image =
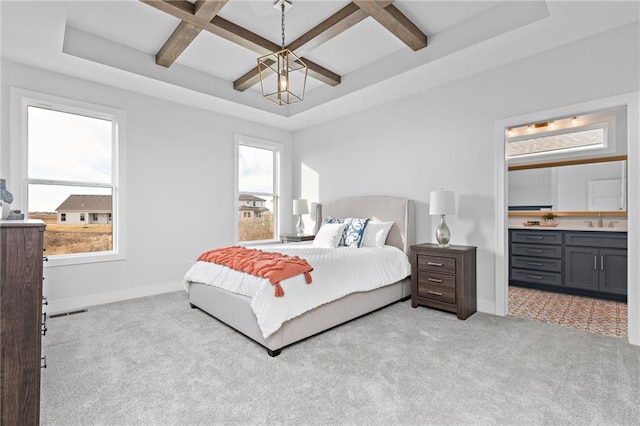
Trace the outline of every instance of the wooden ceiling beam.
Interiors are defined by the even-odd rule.
[[[248,49],[260,54],[266,54],[280,49],[280,46],[218,16],[210,20],[203,19],[195,15],[195,5],[186,0],[140,0],[140,1],[179,19]]]
[[[347,5],[288,45],[287,48],[300,56],[305,54],[347,30],[368,17],[370,15],[352,2]],[[387,0],[378,2],[384,7],[392,4],[394,0]]]
[[[156,63],[161,66],[168,67],[172,65],[179,56],[201,32],[202,28],[182,20],[165,43],[156,56]],[[209,21],[215,17],[216,15],[229,0],[197,0],[193,8],[193,15],[198,18]]]
[[[302,58],[303,62],[308,66],[308,76],[312,77],[317,80],[328,85],[333,86],[340,84],[341,80],[341,76],[307,59]],[[260,75],[258,67],[256,66],[235,81],[234,82],[234,90],[244,91],[259,83],[260,81]],[[263,72],[269,73],[269,70],[263,70]]]
[[[352,0],[356,5],[372,17],[393,34],[415,51],[419,50],[427,46],[427,36],[408,18],[392,4],[385,7],[380,2],[368,0]]]

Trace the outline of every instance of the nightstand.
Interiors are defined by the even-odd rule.
[[[411,279],[412,291],[411,297],[413,309],[420,305],[455,313],[459,319],[465,319],[476,312],[476,247],[468,246],[452,246],[445,248],[441,248],[436,244],[426,244],[411,245],[411,254],[412,274]]]
[[[282,234],[281,236],[280,234],[280,239],[281,243],[301,242],[302,241],[312,241],[315,237],[315,235],[311,235],[307,234],[303,235],[293,234]]]

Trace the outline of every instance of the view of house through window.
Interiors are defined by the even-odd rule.
[[[240,141],[237,147],[238,175],[238,237],[240,242],[267,240],[276,239],[278,194],[278,178],[279,148],[275,146],[250,144]]]
[[[112,168],[114,139],[114,119],[90,111],[82,112],[68,110],[64,107],[42,107],[36,102],[27,106],[27,144],[28,216],[32,219],[41,219],[46,222],[45,245],[47,255],[73,254],[95,252],[113,251],[113,228],[112,223],[114,187]]]

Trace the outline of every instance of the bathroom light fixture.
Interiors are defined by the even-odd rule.
[[[307,199],[294,199],[293,202],[293,214],[298,215],[297,230],[297,235],[304,235],[304,227],[305,229],[304,223],[302,219],[302,215],[309,213],[308,207],[308,203]]]
[[[441,215],[440,223],[436,229],[436,239],[439,243],[439,247],[449,247],[450,235],[450,231],[445,221],[445,215],[450,214],[455,214],[455,195],[454,191],[446,190],[443,189],[439,191],[432,191],[430,194],[430,200],[429,215]]]
[[[304,96],[308,67],[301,59],[290,50],[285,48],[285,11],[293,6],[290,0],[278,0],[274,3],[274,7],[281,10],[282,50],[268,54],[257,59],[259,74],[263,96],[279,105],[287,105],[302,101]]]

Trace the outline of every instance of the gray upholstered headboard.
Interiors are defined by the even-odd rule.
[[[392,196],[356,196],[334,200],[320,204],[315,204],[311,212],[316,223],[315,232],[319,229],[323,217],[331,216],[342,218],[350,217],[367,218],[376,221],[393,221],[394,223],[387,239],[387,244],[397,247],[409,255],[411,245],[415,244],[415,209],[413,200],[405,198]]]

